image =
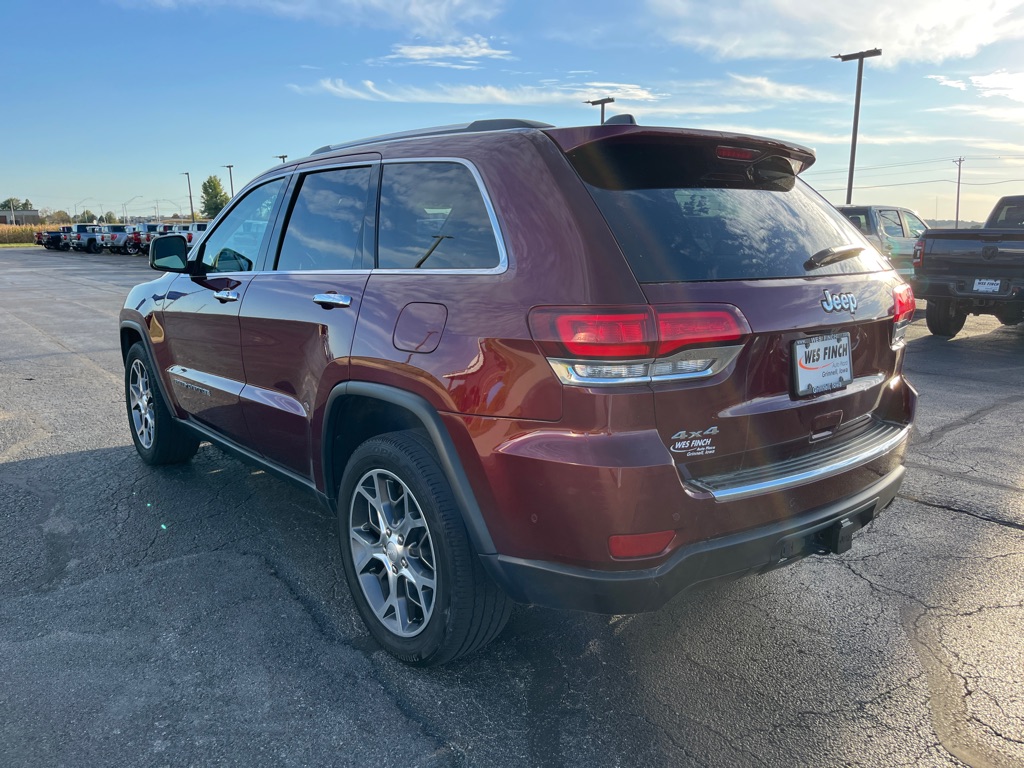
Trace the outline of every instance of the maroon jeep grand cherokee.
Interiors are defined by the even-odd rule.
[[[128,417],[137,450],[151,465],[187,461],[205,439],[312,489],[338,516],[344,565],[355,604],[375,638],[391,653],[414,664],[439,664],[481,647],[502,631],[513,601],[610,613],[650,611],[698,583],[763,571],[814,553],[846,551],[854,533],[890,504],[898,489],[917,394],[901,375],[905,329],[915,308],[911,291],[841,215],[796,177],[815,158],[806,148],[752,136],[641,126],[623,118],[603,126],[560,128],[524,121],[487,121],[326,147],[304,159],[275,167],[244,188],[191,250],[175,235],[154,240],[150,264],[166,274],[131,291],[120,317]]]

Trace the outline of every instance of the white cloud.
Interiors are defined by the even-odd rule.
[[[611,96],[622,102],[657,102],[665,97],[637,84],[607,83],[561,84],[550,82],[537,86],[518,86],[509,88],[495,85],[471,85],[439,84],[429,87],[389,84],[382,87],[367,79],[355,85],[340,79],[324,78],[314,86],[289,85],[290,89],[301,94],[326,92],[340,98],[405,103],[527,105],[575,104],[596,96]]]
[[[964,91],[967,90],[968,85],[965,81],[950,79],[941,75],[929,75],[926,79],[931,79],[936,81],[940,85],[953,88]]]
[[[903,0],[896,5],[875,0],[818,0],[812,4],[804,0],[720,0],[714,4],[702,0],[647,0],[647,6],[656,18],[657,29],[670,40],[709,51],[725,59],[760,58],[815,58],[878,47],[884,55],[871,61],[884,68],[902,61],[941,61],[972,56],[983,47],[996,41],[1024,39],[1024,0],[987,0],[983,3],[967,3],[962,0]]]
[[[726,94],[732,96],[757,98],[779,102],[843,102],[848,99],[835,94],[803,86],[779,83],[772,81],[765,77],[752,77],[733,74],[729,74],[734,83],[726,89]]]
[[[458,38],[460,28],[494,18],[501,12],[505,0],[118,0],[125,6],[153,6],[169,10],[194,7],[231,8],[268,13],[293,19],[310,19],[328,23],[361,24],[372,26],[398,28],[444,40]]]
[[[1011,73],[1004,70],[986,75],[974,76],[970,78],[972,85],[980,91],[983,96],[1002,96],[1015,101],[1024,102],[1024,72]]]
[[[454,59],[475,61],[483,58],[498,59],[512,59],[511,52],[492,48],[489,42],[482,36],[465,37],[460,41],[442,45],[397,45],[393,47],[393,53],[383,58],[389,59],[436,63],[440,60],[447,60]]]
[[[961,104],[928,109],[924,111],[944,114],[957,113],[999,122],[1004,122],[1019,125],[1024,124],[1024,107],[1002,106],[987,104]]]

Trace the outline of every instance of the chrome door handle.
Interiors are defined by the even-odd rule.
[[[332,293],[326,293],[324,294],[318,294],[313,297],[313,302],[326,309],[339,308],[345,308],[350,306],[353,299],[349,296]]]
[[[237,292],[228,290],[223,290],[214,293],[214,298],[215,298],[222,303],[233,302],[238,300],[239,296]]]

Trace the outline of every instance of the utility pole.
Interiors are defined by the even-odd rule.
[[[12,197],[9,201],[12,216],[11,219],[11,224],[16,226],[17,222],[14,205],[13,199]]]
[[[188,184],[189,198],[191,217],[193,224],[196,220],[194,209],[193,200],[189,172],[183,172],[178,175],[186,175]]]
[[[956,160],[952,161],[958,166],[957,178],[957,182],[955,224],[955,228],[959,229],[959,215],[960,199],[961,179],[962,163],[964,162],[965,158],[961,156]]]
[[[232,173],[233,165],[229,164],[220,166],[229,169],[229,181],[230,187],[231,195],[232,199],[234,195],[233,184],[233,175]]]
[[[841,54],[831,57],[845,61],[858,60],[858,67],[851,148],[846,204],[851,205],[854,174],[861,95],[864,58],[880,56],[883,51],[876,49],[849,54]]]
[[[616,100],[612,97],[606,97],[598,99],[585,101],[583,103],[595,106],[601,106],[600,117],[600,124],[604,125],[605,119],[605,105],[612,103]]]

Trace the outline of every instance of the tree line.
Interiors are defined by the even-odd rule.
[[[97,223],[102,224],[121,223],[121,217],[113,211],[95,213],[87,208],[75,216],[62,209],[40,208],[39,213],[41,223],[48,224],[71,223]],[[202,183],[200,204],[198,212],[203,218],[212,219],[228,204],[229,196],[225,190],[219,177],[212,175]],[[36,210],[29,198],[23,200],[16,197],[9,197],[0,204],[0,211],[14,212]],[[167,218],[187,218],[179,213]]]

